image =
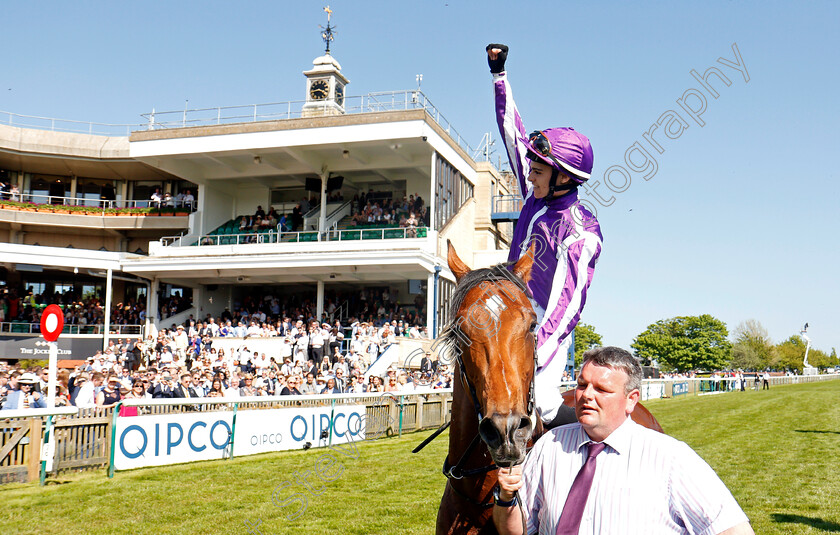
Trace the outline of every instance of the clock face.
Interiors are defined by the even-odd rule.
[[[318,81],[313,81],[310,87],[310,98],[313,100],[321,100],[326,99],[329,93],[329,83],[325,80],[316,80]]]
[[[344,101],[344,87],[341,85],[336,85],[335,92],[335,98],[336,102],[338,105],[343,107]]]

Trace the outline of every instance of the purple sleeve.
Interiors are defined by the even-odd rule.
[[[551,294],[537,334],[539,362],[545,364],[552,358],[558,347],[574,329],[578,322],[586,301],[587,292],[593,278],[595,266],[601,251],[602,242],[598,232],[580,229],[580,235],[568,237],[563,243],[564,254],[560,256],[554,275]]]
[[[526,153],[524,141],[526,137],[525,129],[514,102],[511,89],[505,72],[493,75],[495,96],[496,114],[497,121],[513,173],[517,177],[521,194],[524,200],[530,193],[530,185],[526,180],[529,166],[525,157]]]

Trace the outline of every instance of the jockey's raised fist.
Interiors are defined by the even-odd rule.
[[[487,45],[486,50],[488,54],[488,62],[491,73],[496,74],[503,72],[505,69],[505,63],[509,49],[508,45],[492,43]]]

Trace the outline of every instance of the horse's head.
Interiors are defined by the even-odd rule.
[[[461,261],[452,245],[448,243],[448,264],[458,283],[452,298],[452,319],[445,334],[462,370],[462,383],[478,412],[480,436],[487,446],[494,462],[501,467],[524,461],[527,442],[533,430],[533,380],[535,368],[535,341],[532,331],[536,324],[536,317],[530,302],[526,285],[529,279],[533,262],[533,251],[524,255],[510,270],[504,263],[490,268],[472,270]]]

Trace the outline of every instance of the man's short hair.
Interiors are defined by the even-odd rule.
[[[632,354],[625,350],[614,346],[592,348],[584,353],[581,368],[589,362],[599,366],[604,366],[623,371],[627,375],[627,379],[624,393],[629,394],[632,390],[641,388],[643,373],[640,365],[638,361]]]

